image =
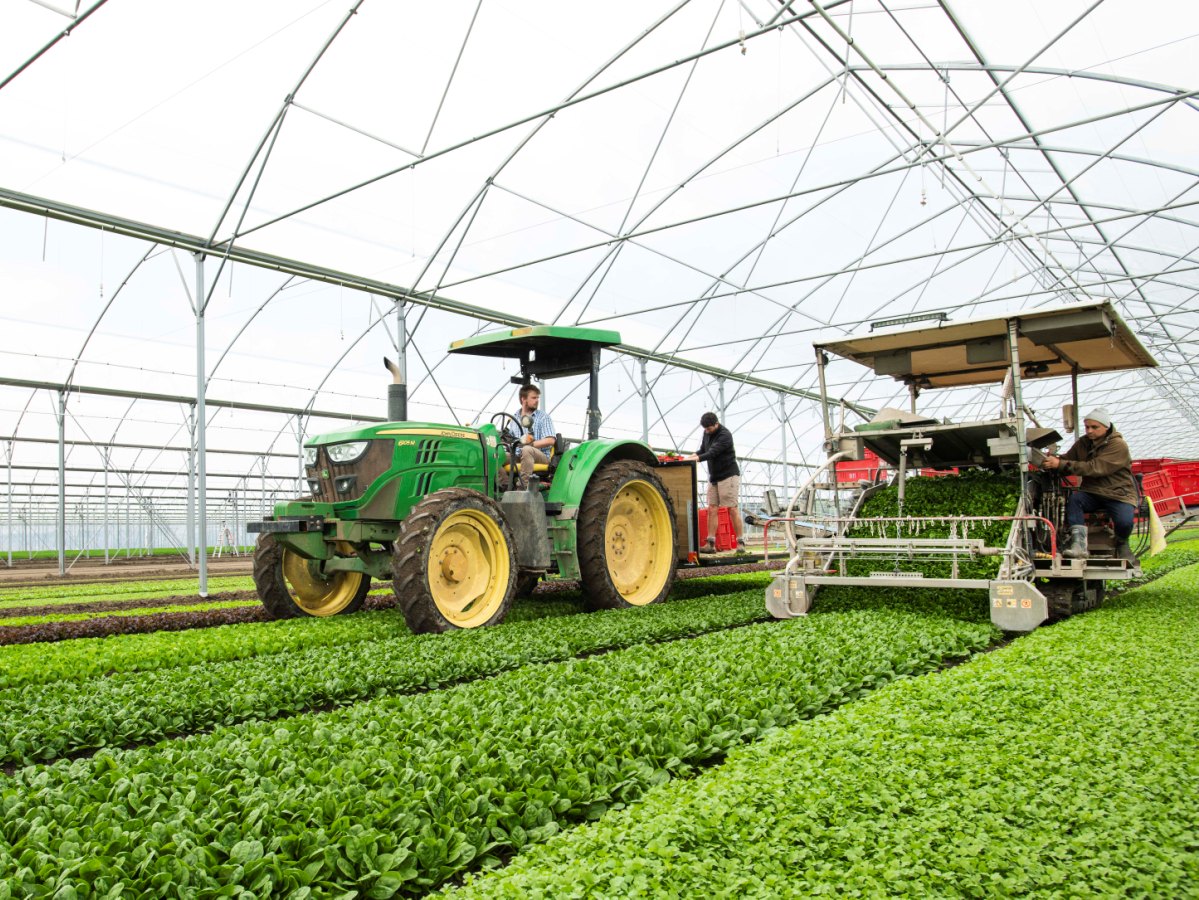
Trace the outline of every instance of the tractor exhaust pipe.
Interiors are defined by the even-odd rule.
[[[407,387],[403,379],[403,374],[398,365],[385,356],[384,361],[385,366],[392,375],[393,383],[388,386],[387,409],[388,420],[394,422],[407,421]]]

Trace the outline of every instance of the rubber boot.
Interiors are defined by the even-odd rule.
[[[1088,556],[1087,541],[1087,525],[1070,526],[1071,543],[1062,553],[1063,559],[1086,559]]]
[[[1116,557],[1127,561],[1128,567],[1134,574],[1139,575],[1140,571],[1139,559],[1131,549],[1127,539],[1117,539],[1115,550]]]

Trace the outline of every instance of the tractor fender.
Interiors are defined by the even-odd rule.
[[[564,509],[577,508],[592,477],[602,465],[619,460],[633,460],[643,462],[655,468],[658,464],[656,456],[646,444],[633,440],[613,440],[600,439],[585,442],[567,450],[555,470],[552,484],[546,498],[548,502],[560,502]]]

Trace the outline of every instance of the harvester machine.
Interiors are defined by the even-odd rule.
[[[958,322],[915,316],[877,333],[816,345],[827,459],[794,496],[783,518],[806,525],[786,530],[790,560],[765,593],[767,610],[778,619],[806,614],[822,585],[855,585],[894,591],[915,588],[967,588],[987,592],[992,622],[1005,631],[1022,632],[1101,604],[1107,582],[1135,578],[1137,566],[1116,555],[1110,523],[1088,521],[1088,557],[1062,556],[1067,498],[1073,486],[1054,470],[1040,470],[1039,464],[1063,439],[1057,428],[1041,427],[1024,402],[1024,388],[1030,379],[1069,377],[1072,400],[1063,406],[1063,430],[1078,437],[1078,376],[1157,365],[1108,302],[1092,302],[985,320]],[[996,515],[910,515],[904,509],[914,473],[983,468],[1019,481],[1016,507]],[[908,386],[910,409],[881,409],[867,422],[850,427],[845,424],[845,405],[829,399],[826,370],[832,356],[863,365]],[[999,386],[997,415],[980,421],[953,423],[917,413],[917,399],[925,390],[986,385]],[[837,462],[863,460],[868,450],[888,465],[893,473],[888,483],[845,485],[836,479]],[[863,513],[872,494],[889,487],[897,492],[896,515],[872,516]],[[834,426],[837,405],[841,421]]]

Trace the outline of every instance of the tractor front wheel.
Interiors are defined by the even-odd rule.
[[[513,538],[498,503],[480,493],[466,489],[450,488],[433,493],[416,505],[402,524],[394,549],[393,580],[395,595],[409,628],[415,633],[441,632],[497,624],[505,618],[514,597],[516,568],[513,559]]]
[[[353,613],[360,609],[370,588],[370,577],[364,573],[341,571],[325,573],[320,570],[319,561],[307,559],[282,545],[270,533],[263,533],[257,538],[253,563],[253,577],[259,598],[270,616],[276,619],[309,616],[320,617]]]
[[[673,508],[667,491],[647,464],[624,460],[608,464],[596,472],[585,490],[578,517],[578,554],[584,600],[589,609],[614,609],[648,605],[665,599],[672,587],[676,570],[676,550]]]

